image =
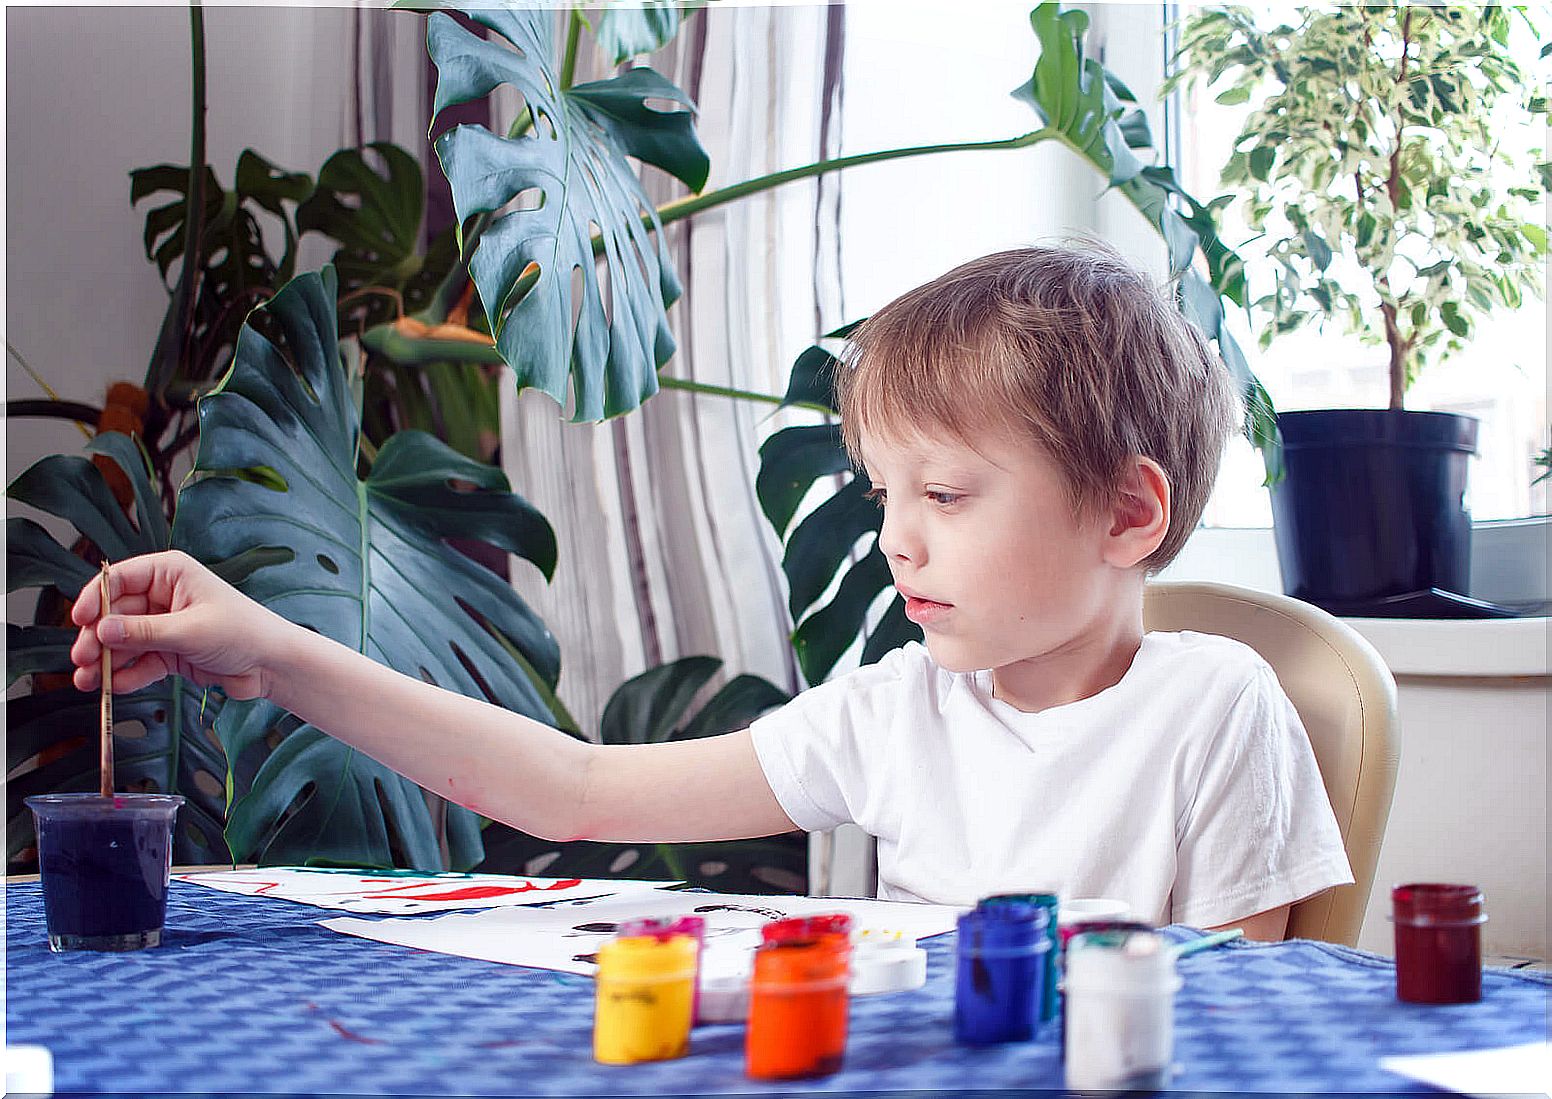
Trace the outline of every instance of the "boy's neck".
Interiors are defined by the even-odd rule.
[[[1140,610],[1137,615],[1097,624],[1059,649],[991,670],[993,696],[1020,711],[1032,713],[1088,698],[1119,683],[1128,671],[1141,645],[1143,631]]]

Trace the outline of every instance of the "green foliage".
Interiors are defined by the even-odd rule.
[[[179,500],[172,543],[205,561],[224,561],[268,550],[272,563],[252,571],[237,586],[275,611],[404,673],[541,720],[553,721],[546,699],[559,674],[559,650],[546,628],[505,581],[446,544],[450,538],[476,539],[533,561],[548,577],[557,552],[549,523],[509,489],[499,470],[473,462],[422,432],[399,432],[381,449],[364,480],[357,478],[359,422],[339,352],[334,271],[299,276],[262,308],[279,337],[271,342],[250,325],[241,335],[233,368],[201,408],[202,428],[196,467]],[[232,805],[225,835],[236,859],[275,863],[319,858],[356,865],[443,868],[436,828],[420,788],[362,754],[287,715],[269,702],[228,702],[215,726],[228,760],[241,763],[278,728],[281,738]],[[447,808],[451,867],[464,869],[480,860],[477,818],[459,807]]]
[[[1245,389],[1247,410],[1245,430],[1252,443],[1266,450],[1270,475],[1278,471],[1275,418],[1269,399],[1225,325],[1224,297],[1243,306],[1246,293],[1243,263],[1217,236],[1215,203],[1202,205],[1180,186],[1170,169],[1151,165],[1150,132],[1131,92],[1097,61],[1083,54],[1088,15],[1047,3],[1030,13],[1040,49],[1030,81],[1012,93],[1036,112],[1048,130],[1121,192],[1166,242],[1171,270],[1179,280],[1181,311],[1217,345],[1224,362]],[[869,663],[922,634],[905,616],[904,602],[896,595],[870,627],[869,612],[892,581],[886,561],[876,542],[881,513],[864,495],[871,486],[863,473],[852,469],[836,423],[786,428],[763,443],[756,487],[762,510],[786,545],[781,565],[789,583],[789,609],[796,624],[791,641],[807,682],[822,682],[861,635],[861,662]],[[807,348],[795,363],[784,404],[835,409],[832,382],[837,360],[821,346]],[[793,527],[799,508],[817,483],[842,483]],[[1193,263],[1200,254],[1206,275]],[[842,338],[850,328],[830,334]]]
[[[1109,180],[1166,241],[1170,268],[1179,281],[1182,310],[1218,348],[1222,360],[1241,385],[1246,397],[1245,433],[1252,444],[1267,450],[1272,474],[1279,468],[1274,414],[1269,396],[1251,371],[1243,353],[1226,328],[1222,297],[1244,306],[1246,293],[1242,261],[1217,235],[1216,202],[1203,206],[1180,186],[1170,168],[1147,163],[1132,150],[1152,151],[1146,118],[1129,89],[1097,60],[1085,57],[1084,42],[1089,23],[1087,14],[1079,10],[1063,11],[1057,3],[1043,3],[1029,17],[1041,48],[1030,81],[1013,92],[1014,97],[1029,104],[1039,117],[1070,148]],[[1199,250],[1206,264],[1206,277],[1192,265]]]
[[[177,385],[186,392],[219,374],[229,357],[248,309],[293,275],[298,235],[289,210],[312,194],[313,183],[309,175],[281,170],[251,150],[244,150],[238,160],[232,190],[223,189],[211,167],[205,165],[197,263],[199,272],[188,329],[167,356],[152,359],[145,387],[154,398],[165,400],[169,387]],[[164,164],[131,171],[131,205],[161,196],[165,201],[147,211],[142,239],[147,258],[155,262],[165,282],[173,266],[182,262],[190,245],[190,174],[188,166]],[[264,223],[279,224],[285,247],[280,257],[271,257],[263,237]],[[176,322],[177,286],[167,282],[170,300],[167,324]]]
[[[652,52],[671,41],[679,31],[684,19],[705,4],[706,0],[640,0],[640,3],[616,4],[607,7],[597,16],[592,25],[599,47],[614,65],[618,66],[635,57]]]
[[[488,95],[501,83],[522,94],[529,127],[505,137],[478,126],[460,125],[439,136],[436,145],[461,224],[476,215],[491,215],[469,265],[501,356],[515,372],[519,386],[538,388],[564,406],[571,383],[575,420],[596,420],[632,410],[657,391],[657,370],[674,351],[665,313],[681,290],[661,237],[661,224],[629,159],[658,166],[697,191],[706,181],[710,163],[693,130],[688,96],[650,68],[634,66],[615,78],[573,86],[554,64],[550,14],[534,10],[476,8],[467,16],[493,31],[508,46],[474,35],[441,11],[428,18],[428,49],[440,73],[433,112]],[[594,225],[608,270],[607,307],[595,264]],[[647,105],[651,101],[678,103],[687,109],[665,111]],[[582,294],[573,300],[572,272],[581,274]]]
[[[394,144],[379,142],[357,149],[342,149],[330,157],[319,171],[316,185],[295,212],[298,232],[320,232],[340,244],[332,258],[343,298],[356,297],[359,326],[383,325],[403,312],[416,313],[432,305],[435,293],[457,264],[457,249],[450,229],[437,237],[423,254],[421,250],[425,186],[423,174],[415,158]]]
[[[32,677],[33,692],[7,699],[7,860],[12,860],[34,843],[32,818],[22,802],[27,795],[56,791],[95,791],[98,787],[98,693],[79,693],[67,681],[73,667],[68,654],[76,633],[64,613],[78,591],[97,576],[96,560],[117,560],[170,547],[170,537],[158,494],[141,451],[124,435],[109,432],[94,439],[88,450],[109,460],[123,473],[133,493],[134,521],[129,520],[97,465],[78,455],[51,455],[32,465],[8,486],[7,496],[67,522],[88,541],[79,553],[56,542],[40,525],[24,517],[7,520],[7,592],[36,589],[43,593],[40,623],[29,626],[6,625],[8,687],[24,674]],[[176,676],[115,700],[115,772],[118,789],[180,793],[186,798],[174,842],[173,861],[191,864],[219,863],[227,858],[223,840],[225,759],[209,732],[221,702]]]
[[[1277,266],[1275,287],[1251,303],[1266,319],[1262,344],[1315,320],[1338,319],[1347,330],[1390,348],[1391,404],[1399,408],[1404,389],[1426,365],[1459,349],[1494,308],[1517,308],[1526,297],[1541,293],[1546,238],[1542,209],[1549,166],[1538,164],[1539,184],[1505,149],[1501,133],[1545,127],[1546,99],[1536,90],[1546,75],[1525,73],[1510,54],[1512,22],[1522,18],[1535,36],[1544,36],[1526,8],[1385,5],[1298,9],[1298,21],[1266,30],[1246,7],[1211,10],[1187,20],[1180,44],[1181,69],[1168,87],[1195,76],[1221,88],[1218,103],[1254,103],[1222,173]]]

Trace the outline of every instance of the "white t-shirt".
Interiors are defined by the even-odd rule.
[[[1253,649],[1224,637],[1186,632],[1148,634],[1121,682],[1086,699],[1028,714],[992,697],[991,672],[951,673],[937,666],[920,644],[911,644],[866,667],[809,690],[751,725],[754,746],[767,779],[787,815],[802,829],[823,831],[852,820],[878,839],[879,897],[969,906],[988,893],[1040,889],[1068,896],[1123,898],[1143,920],[1210,926],[1253,915],[1353,880],[1307,735],[1270,667]]]

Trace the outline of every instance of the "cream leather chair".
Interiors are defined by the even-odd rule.
[[[1147,630],[1188,630],[1231,637],[1253,647],[1271,665],[1305,725],[1339,826],[1355,881],[1292,906],[1287,935],[1355,946],[1372,887],[1379,850],[1390,808],[1398,760],[1395,683],[1374,647],[1346,624],[1314,606],[1287,597],[1215,583],[1155,582],[1146,588],[1144,615]],[[873,842],[850,824],[832,833],[813,833],[810,838],[810,893],[823,896],[870,896],[876,889]]]
[[[1155,582],[1146,588],[1144,611],[1146,629],[1168,631],[1190,630],[1230,637],[1253,647],[1273,669],[1305,725],[1341,832],[1355,881],[1292,906],[1287,935],[1355,946],[1369,899],[1393,792],[1399,752],[1394,679],[1378,653],[1352,628],[1319,608],[1292,598],[1215,583]]]

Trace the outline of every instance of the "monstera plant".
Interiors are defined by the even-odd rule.
[[[138,527],[125,516],[95,467],[76,457],[47,458],[12,483],[12,497],[68,520],[109,560],[171,546],[216,563],[258,602],[400,670],[546,721],[560,662],[554,638],[508,584],[449,545],[449,538],[475,538],[530,561],[548,576],[556,561],[555,537],[545,519],[508,488],[504,475],[420,431],[399,432],[382,447],[362,478],[360,414],[339,350],[336,273],[329,269],[295,278],[260,311],[268,337],[253,322],[242,328],[233,365],[215,392],[202,400],[199,452],[170,532],[160,514],[139,453],[123,436],[101,436],[96,444],[135,480]],[[146,753],[123,757],[124,778],[156,766],[156,788],[193,794],[197,835],[178,848],[174,858],[209,862],[232,857],[438,867],[445,863],[467,867],[481,858],[478,818],[451,805],[439,834],[419,787],[263,701],[223,703],[218,716],[186,682],[171,678],[118,702],[120,720],[138,718],[146,724]],[[29,520],[12,519],[9,531],[12,588],[48,585],[73,593],[94,571]],[[91,731],[93,701],[66,685],[26,700],[40,713],[18,731],[13,710],[12,764],[62,744],[43,740],[72,724],[77,740]],[[11,846],[24,845],[30,831],[15,799],[36,789],[55,789],[91,763],[89,744],[10,783]],[[60,671],[69,630],[46,629],[10,639],[26,670]]]

